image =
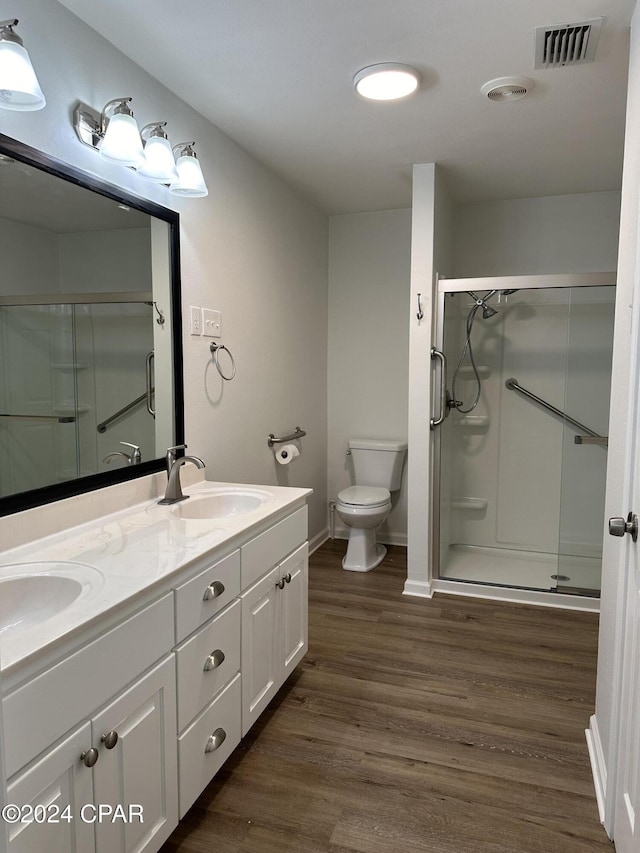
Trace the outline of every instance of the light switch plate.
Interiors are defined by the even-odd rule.
[[[202,335],[202,308],[195,306],[190,306],[190,334],[193,336],[198,336]]]
[[[210,337],[221,337],[221,323],[222,321],[221,312],[210,309],[202,308],[202,314],[203,326],[202,335]]]

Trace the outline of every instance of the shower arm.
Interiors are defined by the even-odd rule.
[[[557,416],[578,429],[582,433],[586,433],[588,437],[599,439],[606,438],[599,434],[554,406],[518,384],[516,378],[508,378],[505,383],[507,389],[515,391],[537,403],[545,409]]]

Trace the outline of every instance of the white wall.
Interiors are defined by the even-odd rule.
[[[571,273],[611,271],[616,268],[620,205],[620,192],[600,192],[548,197],[491,201],[457,206],[455,214],[454,277],[467,277],[500,275]]]
[[[346,453],[349,437],[407,439],[408,379],[407,371],[408,349],[407,311],[409,302],[411,211],[406,209],[342,215],[330,218],[329,245],[328,441],[328,495],[333,501],[340,490],[352,483],[351,472]],[[406,476],[401,489],[393,498],[393,510],[378,536],[381,541],[406,544]],[[336,517],[336,533],[344,537],[347,532]]]
[[[233,351],[238,367],[237,379],[224,385],[212,368],[207,338],[191,338],[184,323],[185,423],[188,448],[205,459],[208,479],[274,483],[288,480],[291,485],[312,487],[310,530],[312,537],[326,525],[326,429],[327,219],[236,144],[54,0],[20,0],[20,32],[31,55],[47,99],[46,109],[33,113],[3,113],[0,131],[78,167],[181,213],[183,312],[191,304],[222,310],[224,342]],[[101,161],[96,153],[77,142],[70,118],[75,101],[82,100],[98,109],[119,94],[131,95],[140,126],[159,117],[168,121],[167,129],[173,142],[194,139],[210,192],[207,199],[182,200],[170,195],[164,187],[144,183],[130,170]],[[267,433],[285,431],[298,424],[309,431],[302,444],[303,456],[283,475],[266,445]],[[0,17],[15,17],[15,3],[0,0]]]
[[[0,295],[4,296],[20,294],[54,293],[59,291],[59,248],[56,234],[6,219],[0,219],[0,255],[2,259],[3,269],[0,278]],[[0,132],[4,129],[0,123]]]

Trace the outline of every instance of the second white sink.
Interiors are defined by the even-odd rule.
[[[172,509],[172,513],[181,518],[202,520],[228,518],[244,514],[256,509],[266,502],[271,497],[269,493],[246,489],[248,490],[222,490],[214,492],[207,492],[200,495],[194,495]]]

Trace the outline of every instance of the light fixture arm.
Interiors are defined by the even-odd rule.
[[[18,19],[9,19],[4,21],[0,21],[0,40],[16,43],[22,46],[24,44],[22,39],[12,28],[19,23]]]
[[[190,141],[188,142],[182,142],[177,144],[172,147],[173,152],[176,157],[183,156],[189,156],[196,157],[195,152],[192,147],[196,145],[195,141]]]
[[[111,115],[122,114],[133,116],[133,113],[131,109],[128,105],[133,99],[130,97],[112,99],[106,103],[100,115],[100,133],[102,137],[104,137],[110,116],[106,114],[111,106],[116,105],[111,111]]]
[[[166,120],[161,122],[153,122],[149,123],[142,128],[140,132],[141,137],[144,143],[148,138],[157,137],[167,139],[169,138],[163,129],[167,124]]]

